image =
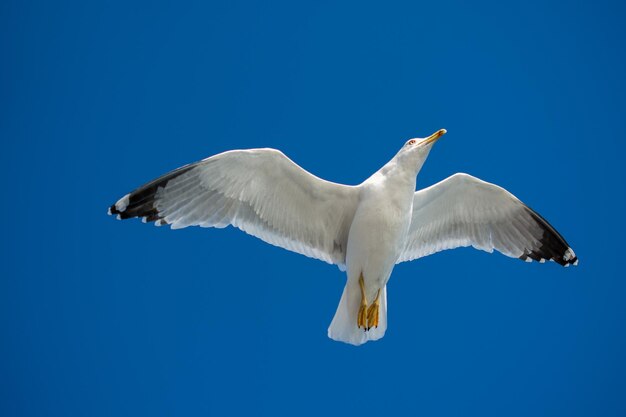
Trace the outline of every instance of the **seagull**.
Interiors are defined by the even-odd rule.
[[[578,264],[578,258],[563,237],[542,217],[505,189],[464,173],[457,173],[432,186],[416,191],[416,179],[434,143],[447,132],[444,128],[427,137],[408,140],[390,161],[358,186],[351,186],[326,181],[307,172],[278,150],[269,148],[227,151],[176,169],[126,194],[108,209],[108,213],[120,219],[136,218],[177,229],[193,226],[222,228],[231,225],[270,244],[336,265],[347,274],[347,281],[336,312],[328,329],[328,336],[334,340],[356,345],[383,338],[387,327],[387,283],[396,264],[421,258],[443,250],[469,246],[491,253],[494,249],[507,256],[527,261],[553,261],[565,267]]]

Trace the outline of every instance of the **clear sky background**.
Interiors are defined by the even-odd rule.
[[[226,415],[625,416],[626,412],[626,283],[623,271],[626,110],[625,14],[622,2],[596,1],[558,2],[541,0],[520,2],[282,2],[47,2],[3,1],[0,6],[0,170],[2,181],[0,252],[0,415],[7,416],[200,416]],[[335,267],[266,244],[235,229],[188,229],[176,231],[106,217],[107,207],[136,186],[179,166],[231,148],[276,147],[314,174],[336,182],[358,184],[385,163],[410,137],[424,137],[442,127],[449,132],[435,147],[418,180],[418,187],[425,187],[461,170],[507,188],[549,220],[581,258],[578,268],[533,264],[463,248],[397,266],[388,285],[389,327],[384,339],[358,348],[329,340],[325,334],[341,294],[346,276]]]

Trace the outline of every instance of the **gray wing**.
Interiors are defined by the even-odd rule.
[[[579,263],[574,252],[563,238],[548,222],[506,190],[502,188],[466,174],[459,173],[414,194],[412,221],[405,247],[397,263],[408,261],[432,254],[443,250],[469,246],[489,252],[496,250],[510,257],[515,257],[529,262],[533,260],[541,262],[552,260],[564,266]]]
[[[154,222],[158,225],[168,224],[174,229],[195,226],[220,228],[232,225],[271,244],[345,268],[345,254],[349,229],[358,202],[358,188],[325,181],[304,170],[279,151],[272,149],[251,149],[228,151],[180,168],[157,179],[124,196],[109,209],[109,214],[115,214],[122,219],[140,217],[146,222]]]

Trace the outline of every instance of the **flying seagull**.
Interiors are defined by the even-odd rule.
[[[420,258],[447,249],[470,246],[488,252],[496,251],[529,262],[551,260],[565,267],[579,263],[576,255],[559,233],[543,218],[503,188],[463,173],[458,173],[430,187],[415,192],[416,178],[433,145],[447,130],[442,129],[428,137],[409,139],[392,159],[360,185],[348,186],[323,180],[306,171],[277,150],[268,148],[228,151],[174,170],[125,195],[109,208],[109,213],[121,219],[140,217],[145,222],[154,222],[157,226],[170,225],[172,229],[194,226],[223,228],[232,225],[273,245],[336,265],[347,274],[347,281],[338,307],[328,330],[331,339],[357,345],[382,338],[387,328],[387,309],[386,286],[395,264]]]

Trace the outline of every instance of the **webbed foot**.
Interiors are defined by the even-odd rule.
[[[380,293],[380,289],[379,289],[375,300],[373,304],[369,306],[367,310],[367,314],[368,330],[371,328],[377,328],[379,324],[379,315],[380,299],[379,301]]]
[[[364,281],[362,273],[359,279],[359,283],[361,291],[361,303],[358,314],[357,319],[357,323],[358,329],[362,327],[366,331],[368,330],[367,321],[367,302],[365,294]]]
[[[366,331],[378,327],[379,323],[380,292],[380,288],[378,291],[374,302],[368,307],[367,299],[365,293],[365,286],[362,273],[359,278],[359,284],[361,291],[361,302],[357,317],[357,324],[358,328],[362,328]]]

